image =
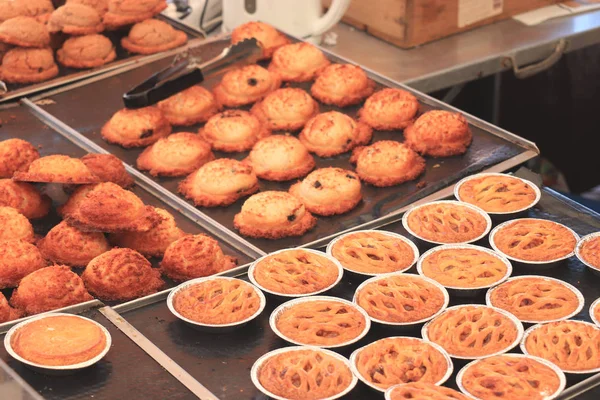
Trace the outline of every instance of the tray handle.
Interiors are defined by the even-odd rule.
[[[514,75],[519,79],[525,79],[548,69],[558,62],[567,49],[568,41],[562,38],[557,44],[552,54],[545,59],[537,63],[522,67],[518,66],[514,55],[510,56],[510,60],[513,68]]]

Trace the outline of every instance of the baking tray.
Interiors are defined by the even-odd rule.
[[[242,329],[225,334],[202,333],[184,324],[170,313],[163,298],[151,305],[120,314],[130,323],[197,379],[220,399],[262,399],[266,398],[253,385],[250,379],[250,368],[259,357],[272,350],[290,345],[272,332],[268,324],[269,315],[281,302],[269,296],[264,312],[256,319]],[[600,215],[550,190],[544,189],[540,203],[530,212],[530,216],[551,219],[565,224],[581,235],[600,230]],[[600,296],[600,279],[572,256],[564,266],[535,273],[560,279],[575,285],[584,295],[587,304],[575,318],[590,321],[588,310],[589,304]],[[420,337],[420,329],[404,330],[373,324],[370,331],[365,338],[338,353],[348,356],[355,349],[384,337],[404,335]],[[340,284],[325,294],[351,300],[356,288],[365,279],[346,274]],[[345,399],[383,398],[361,382]],[[473,298],[458,298],[452,295],[450,305],[473,303],[485,304],[485,293]],[[468,361],[454,360],[455,371],[446,385],[457,389],[455,382],[456,374]],[[397,222],[381,228],[408,236],[401,223]],[[590,400],[600,397],[600,387],[576,398]],[[568,388],[590,376],[583,375],[578,377],[568,377]],[[516,268],[512,276],[528,274],[532,272]],[[414,265],[408,273],[417,273]],[[241,279],[247,279],[247,275],[241,275]],[[519,352],[518,346],[512,351]],[[600,373],[596,379],[600,380]]]

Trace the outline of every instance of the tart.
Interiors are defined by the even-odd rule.
[[[183,196],[190,200],[197,206],[209,207],[224,206],[230,205],[241,198],[259,191],[258,180],[251,166],[236,160],[232,159],[221,158],[207,163],[180,182],[178,190]]]
[[[119,145],[125,148],[138,147],[144,147],[152,144],[156,142],[161,138],[168,136],[171,132],[171,126],[160,109],[153,106],[137,109],[122,109],[115,113],[107,123],[102,127],[101,134],[104,139],[110,143]]]
[[[378,274],[404,271],[410,268],[418,258],[418,254],[408,242],[408,240],[397,235],[386,232],[366,231],[360,231],[344,235],[334,242],[330,249],[330,254],[340,262],[345,269],[355,272],[365,274]]]
[[[271,130],[286,130],[295,131],[300,129],[313,117],[319,113],[319,105],[308,93],[301,89],[297,88],[282,88],[274,91],[269,94],[261,101],[255,103],[250,112],[257,117]]]
[[[158,141],[145,149],[140,155],[137,160],[137,168],[143,171],[149,171],[150,175],[155,176],[181,176],[186,175],[196,170],[208,162],[214,160],[214,155],[211,151],[211,146],[200,138],[197,134],[186,132],[179,132],[158,140]]]
[[[167,4],[166,0],[108,0],[108,10],[104,15],[102,20],[107,29],[115,29],[120,27],[137,23],[151,18],[158,14],[162,11],[167,8]]]
[[[356,351],[352,357],[360,378],[369,385],[383,391],[396,384],[416,382],[422,383],[439,384],[446,380],[452,367],[450,361],[445,354],[436,347],[429,343],[420,339],[409,337],[391,337],[376,341]]]
[[[101,17],[94,8],[82,4],[70,3],[57,8],[51,15],[48,22],[48,31],[52,33],[61,32],[70,35],[87,35],[102,32],[104,28]]]
[[[510,213],[524,210],[533,206],[538,197],[532,183],[509,175],[501,174],[484,174],[471,177],[458,184],[457,198],[461,201],[469,203],[474,205],[489,213]]]
[[[415,382],[411,383],[396,385],[387,392],[386,393],[386,400],[404,400],[408,399],[429,400],[468,400],[468,398],[462,394],[454,390],[449,388],[428,383]]]
[[[27,170],[28,167],[32,162],[40,157],[38,150],[30,143],[24,140],[16,138],[0,141],[0,178],[11,178],[16,171],[20,171]]]
[[[424,113],[415,122],[406,127],[404,134],[407,144],[416,151],[421,154],[437,157],[446,157],[465,153],[472,140],[472,134],[466,119],[462,114],[439,110],[435,110]]]
[[[283,295],[303,295],[314,294],[328,289],[336,283],[340,277],[341,272],[337,265],[324,254],[319,254],[319,252],[300,249],[289,249],[280,251],[264,257],[254,264],[250,273],[251,279],[260,287],[272,293]]]
[[[387,88],[375,93],[366,100],[364,106],[358,111],[359,120],[378,130],[391,130],[404,129],[414,120],[419,108],[419,103],[415,96],[405,90],[392,88]]]
[[[440,345],[453,357],[462,358],[476,358],[494,355],[508,351],[517,343],[522,334],[522,325],[505,313],[496,308],[479,305],[465,305],[450,307],[423,328],[424,338]]]
[[[28,219],[22,214],[12,207],[0,206],[0,242],[4,241],[21,240],[31,243],[35,241],[33,228]]]
[[[281,86],[281,77],[276,73],[268,70],[256,64],[252,64],[226,72],[223,77],[220,83],[214,87],[213,92],[218,103],[223,106],[230,107],[236,107],[251,104],[263,98]]]
[[[369,143],[372,137],[372,129],[367,125],[363,123],[354,121],[353,119],[346,115],[336,111],[331,111],[319,114],[308,121],[299,136],[299,140],[304,144],[309,151],[321,157],[329,157],[344,153],[351,150],[360,145],[365,145]]]
[[[80,159],[74,158],[64,155],[50,155],[35,160],[31,163],[26,171],[19,171],[15,172],[13,179],[17,181],[32,182],[58,183],[71,184],[81,184],[96,183],[101,180],[90,171],[84,163]]]
[[[307,211],[303,203],[293,196],[285,192],[273,191],[264,191],[256,194],[247,199],[242,206],[240,213],[236,214],[234,218],[234,226],[242,235],[259,238],[276,239],[292,236],[301,236],[316,225],[316,219],[311,213]]]
[[[175,48],[181,46],[187,42],[187,36],[185,32],[174,29],[169,23],[155,19],[149,19],[135,24],[129,32],[128,36],[122,38],[121,43],[124,48],[131,53],[144,54],[153,54]]]
[[[284,135],[272,135],[259,140],[253,147],[248,156],[244,162],[252,166],[254,171],[259,178],[267,180],[278,181],[285,181],[302,177],[314,168],[315,164],[314,158],[310,155],[308,151],[298,139],[292,136]]]
[[[213,94],[206,89],[200,86],[193,86],[157,103],[157,106],[163,113],[168,122],[173,125],[183,126],[187,126],[206,121],[218,112],[220,108]]]
[[[46,216],[49,212],[52,201],[48,196],[42,194],[32,185],[22,182],[16,182],[9,179],[0,179],[0,206],[6,206],[14,208],[26,217],[30,219],[37,219]]]
[[[321,50],[311,44],[302,42],[284,45],[273,52],[272,60],[269,66],[269,71],[273,71],[280,75],[283,81],[300,82],[306,82],[315,79],[330,63]]]
[[[251,149],[257,141],[270,135],[270,130],[255,116],[246,111],[240,110],[228,110],[212,117],[208,120],[204,127],[200,129],[199,136],[211,145],[214,150],[226,152],[238,152],[247,151]]]
[[[453,201],[439,201],[419,206],[414,208],[404,215],[403,222],[411,234],[423,240],[438,243],[466,243],[474,241],[480,238],[488,232],[490,223],[485,214],[474,207],[465,205],[461,203]]]
[[[19,311],[11,307],[5,297],[4,294],[0,293],[0,323],[5,323],[17,319],[21,317],[21,315]]]
[[[356,164],[356,171],[362,180],[378,187],[386,187],[395,185],[415,179],[425,171],[425,160],[403,143],[394,141],[384,140],[365,147],[359,147],[355,148],[350,161]]]
[[[566,320],[537,325],[530,328],[522,346],[523,351],[527,354],[540,357],[553,363],[566,372],[591,372],[600,368],[600,328],[581,321]]]
[[[531,276],[527,277],[515,277],[492,289],[489,293],[489,304],[507,311],[514,315],[523,322],[544,322],[568,318],[577,313],[583,307],[583,296],[577,289],[561,281],[545,277]]]
[[[365,72],[358,66],[347,64],[333,64],[324,68],[317,78],[311,89],[311,94],[322,103],[344,107],[360,103],[374,92],[375,88],[375,82],[368,78]]]
[[[578,239],[572,231],[563,225],[549,220],[533,219],[525,218],[527,219],[519,219],[507,222],[498,226],[490,237],[490,241],[492,245],[506,255],[515,259],[533,262],[547,262],[565,258],[570,256],[575,249]]]
[[[239,279],[223,278],[214,278],[191,284],[180,290],[173,296],[173,307],[182,316],[197,323],[212,325],[224,325],[238,323],[247,320],[261,311],[261,299],[256,290],[253,286]]]
[[[27,361],[44,366],[69,366],[86,362],[98,357],[107,349],[107,337],[103,329],[91,320],[73,315],[61,314],[59,315],[51,315],[28,322],[14,332],[10,339],[10,344],[14,352]]]
[[[67,67],[82,69],[87,68],[92,68],[101,66],[115,60],[116,56],[115,48],[111,41],[105,36],[98,34],[91,34],[83,36],[75,36],[70,38],[65,41],[60,49],[56,53],[58,62]]]
[[[280,47],[289,43],[289,39],[270,25],[265,23],[252,21],[238,26],[231,32],[231,43],[234,44],[243,40],[251,38],[255,38],[263,51],[262,59],[267,59],[271,58],[275,50]]]
[[[290,194],[302,201],[308,211],[314,214],[327,216],[346,213],[355,208],[362,199],[361,186],[360,180],[354,172],[338,168],[329,167],[316,170],[311,173],[303,180],[291,186],[289,190]]]
[[[581,241],[578,247],[578,255],[580,259],[589,265],[596,269],[600,270],[600,235],[595,236],[591,236]]]
[[[67,0],[66,3],[69,4],[81,4],[95,9],[102,18],[108,10],[108,4],[109,0]]]
[[[80,159],[92,173],[98,177],[99,177],[101,182],[112,182],[124,188],[127,188],[133,186],[134,180],[126,170],[122,160],[111,154],[87,154]]]
[[[54,59],[53,53],[50,48],[22,48],[19,47],[8,50],[2,59],[2,63],[0,67],[0,79],[8,83],[18,83],[22,84],[42,82],[48,80],[57,76],[59,71]]]
[[[22,240],[9,240],[0,242],[0,289],[17,287],[22,279],[29,274],[46,266],[46,261],[38,249],[32,244]]]
[[[44,24],[37,21],[35,18],[26,16],[19,16],[7,20],[0,24],[0,42],[22,47],[33,47],[42,48],[50,46],[50,36]]]

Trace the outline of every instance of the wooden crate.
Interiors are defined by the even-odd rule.
[[[343,20],[378,37],[404,48],[412,47],[441,38],[510,17],[527,11],[557,3],[560,0],[352,0]],[[324,0],[325,7],[330,4],[332,0]]]

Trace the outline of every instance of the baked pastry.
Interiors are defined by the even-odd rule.
[[[584,261],[597,269],[600,269],[600,235],[599,235],[583,241],[582,240],[579,250],[579,255]]]
[[[19,16],[25,16],[34,17],[39,21],[45,23],[54,9],[52,1],[48,0],[0,0],[0,22]]]
[[[504,174],[486,174],[468,179],[461,184],[458,190],[458,196],[460,200],[477,206],[487,212],[500,213],[509,213],[525,209],[532,206],[536,200],[536,192],[529,182]]]
[[[70,366],[91,360],[103,353],[107,345],[107,337],[103,330],[94,322],[74,315],[66,315],[49,315],[45,317],[31,322],[16,330],[11,338],[11,348],[22,358],[33,363],[46,366]]]
[[[31,47],[44,48],[50,46],[50,36],[44,24],[37,21],[35,18],[26,16],[20,16],[6,20],[0,25],[0,42],[22,47]]]
[[[555,364],[564,371],[579,371],[594,370],[600,368],[600,328],[586,322],[571,320],[563,320],[534,326],[524,342],[524,351],[528,354],[543,358]]]
[[[201,122],[205,122],[220,110],[220,106],[218,105],[214,96],[210,91],[200,86],[192,86],[156,104],[170,124],[180,126],[189,126]]]
[[[17,181],[74,184],[82,184],[95,183],[101,181],[98,177],[92,173],[80,159],[74,158],[64,155],[50,155],[35,160],[30,164],[27,170],[15,172],[13,179]]]
[[[427,335],[426,339],[438,344],[444,348],[450,355],[463,358],[476,358],[509,351],[520,337],[521,333],[516,323],[506,315],[491,307],[479,305],[452,306],[434,319],[427,325]]]
[[[99,178],[101,182],[112,182],[124,188],[127,188],[133,186],[134,180],[126,170],[122,161],[112,154],[87,154],[81,158],[81,160],[91,172]]]
[[[308,93],[301,89],[297,88],[282,88],[274,91],[269,94],[261,101],[255,103],[250,112],[257,116],[270,130],[286,130],[295,131],[300,129],[313,117],[319,113],[319,105]]]
[[[476,211],[475,209],[455,201],[440,201],[416,207],[410,211],[406,219],[406,223],[412,234],[424,240],[441,243],[464,243],[473,241],[482,236],[489,230],[489,226],[488,221],[481,212]]]
[[[108,0],[108,10],[104,15],[102,20],[107,29],[115,29],[120,27],[137,23],[151,18],[163,11],[167,6],[166,0]]]
[[[144,205],[140,198],[133,193],[124,189],[113,183],[107,182],[96,185],[79,199],[69,211],[68,207],[66,213],[63,207],[64,217],[68,224],[86,232],[119,232],[123,231],[132,232],[144,232],[150,230],[160,222],[160,217],[156,212],[153,207]]]
[[[258,371],[258,379],[261,385],[269,392],[281,398],[293,400],[314,400],[331,398],[347,390],[353,382],[353,375],[346,363],[330,353],[315,349],[306,348],[306,349],[291,350],[270,356],[262,365]]]
[[[280,75],[283,81],[300,82],[306,82],[315,79],[330,63],[321,50],[309,43],[303,42],[288,44],[278,48],[273,54],[271,63],[269,65],[269,71],[273,71]]]
[[[102,18],[108,10],[108,0],[66,0],[66,4],[81,4],[95,9]]]
[[[42,218],[48,214],[52,202],[48,196],[42,194],[32,185],[22,182],[16,182],[9,179],[0,179],[0,206],[6,206],[14,208],[26,217],[32,219]]]
[[[157,292],[165,284],[160,277],[159,269],[152,268],[151,263],[139,253],[131,249],[115,248],[94,258],[86,267],[81,277],[87,289],[101,300],[113,301],[117,300],[122,301],[130,300]]]
[[[290,43],[289,39],[270,25],[260,22],[253,21],[237,26],[231,33],[231,43],[234,44],[243,40],[251,38],[255,38],[263,50],[263,59],[267,59],[271,58],[275,50],[280,47],[289,43]]]
[[[125,148],[138,147],[144,147],[153,144],[161,138],[168,136],[171,132],[171,126],[159,108],[152,106],[136,109],[122,109],[115,113],[107,123],[102,127],[101,134],[104,139],[110,143],[117,144]]]
[[[511,221],[500,226],[496,231],[491,241],[502,252],[508,256],[520,260],[539,262],[556,260],[570,256],[573,252],[577,243],[578,239],[567,227],[558,223],[547,220],[525,218]]]
[[[34,234],[32,225],[27,218],[12,207],[0,206],[0,242],[5,241],[18,240],[20,239],[30,243],[34,242]]]
[[[596,324],[600,326],[600,301],[596,301],[594,306],[593,309],[590,310],[591,317],[595,320]]]
[[[176,293],[173,299],[173,307],[179,314],[188,319],[202,324],[221,325],[237,323],[247,320],[259,312],[261,308],[261,300],[253,286],[239,279],[217,278],[219,277],[190,285]]]
[[[330,287],[339,278],[340,272],[336,264],[323,254],[321,255],[314,252],[301,249],[291,249],[277,252],[263,258],[256,263],[251,274],[253,279],[263,288],[276,293],[286,295],[296,295],[313,294]]]
[[[213,88],[213,92],[218,103],[223,106],[230,107],[236,107],[253,103],[261,99],[281,86],[281,77],[273,71],[269,71],[258,65],[252,64],[226,72],[223,76],[222,81]]]
[[[239,199],[259,191],[258,180],[251,166],[245,164],[233,159],[227,159],[223,158],[209,162],[204,165],[180,182],[178,190],[183,196],[189,199],[197,206],[210,207],[230,205]]]
[[[23,48],[17,47],[7,51],[2,59],[2,63],[0,67],[0,79],[8,83],[18,83],[23,84],[40,82],[48,80],[58,75],[58,68],[54,60],[53,51],[49,48]]]
[[[314,153],[321,157],[331,157],[351,150],[357,146],[368,144],[372,137],[372,129],[367,125],[363,123],[354,121],[353,119],[346,115],[336,111],[330,111],[328,112],[319,114],[308,121],[299,136],[299,140],[304,144],[309,151]]]
[[[162,257],[170,244],[186,235],[187,234],[177,227],[174,217],[168,211],[158,208],[154,208],[155,212],[161,217],[160,223],[146,232],[130,232],[112,233],[109,237],[110,242],[116,246],[132,249],[147,257]]]
[[[459,392],[449,388],[428,383],[414,382],[410,383],[397,385],[392,389],[390,391],[388,396],[390,400],[404,400],[408,399],[425,400],[468,400],[468,398]]]
[[[60,217],[65,218],[69,215],[73,215],[78,209],[83,199],[85,199],[88,193],[98,185],[95,184],[88,185],[82,185],[76,186],[76,188],[71,194],[65,203],[57,207],[57,212]]]
[[[508,267],[506,263],[499,257],[488,250],[474,246],[459,248],[442,246],[424,255],[420,262],[421,271],[424,276],[431,278],[446,287],[465,289],[476,288],[489,287],[499,282],[507,277]]]
[[[392,337],[376,341],[357,351],[354,362],[361,379],[380,390],[384,390],[396,384],[416,382],[423,383],[439,384],[444,381],[448,372],[449,362],[445,354],[430,344],[420,339],[409,337]]]
[[[479,360],[464,369],[461,384],[466,392],[478,399],[487,400],[499,399],[522,400],[544,400],[561,390],[561,379],[551,367],[533,358],[517,355],[499,355]]]
[[[62,264],[74,267],[84,267],[94,258],[105,252],[109,251],[111,248],[104,235],[99,232],[83,232],[69,225],[63,221],[51,229],[46,236],[37,243],[38,248],[44,258],[57,264]]]
[[[306,209],[302,202],[288,193],[276,191],[264,191],[254,195],[245,201],[240,212],[234,216],[234,227],[239,230],[242,235],[259,238],[276,239],[292,236],[301,236],[309,230],[313,228],[316,223],[316,218],[310,213]]]
[[[4,323],[20,318],[21,316],[20,312],[10,306],[4,295],[0,291],[0,323]]]
[[[30,143],[24,140],[16,138],[0,141],[0,178],[11,178],[16,171],[25,171],[32,162],[40,157],[38,150]]]
[[[278,181],[285,181],[302,177],[314,168],[316,162],[304,146],[297,138],[287,135],[271,135],[260,140],[254,145],[247,158],[243,161],[252,166],[254,171],[259,178],[267,180]]]
[[[323,346],[337,346],[355,340],[364,333],[367,322],[365,316],[354,306],[332,298],[325,300],[312,300],[294,304],[284,308],[276,317],[275,326],[283,336],[293,341],[304,345]]]
[[[578,311],[583,305],[583,296],[572,288],[560,281],[539,276],[541,277],[517,277],[501,284],[490,291],[489,300],[492,306],[506,310],[524,322],[543,322],[568,318]]]
[[[184,45],[187,41],[187,34],[182,31],[174,29],[169,23],[155,19],[148,19],[134,25],[127,36],[121,39],[122,46],[131,53],[144,54],[153,54],[168,50]]]
[[[406,127],[404,134],[407,144],[416,151],[421,154],[437,157],[446,157],[465,153],[472,140],[472,134],[466,119],[462,114],[441,110],[435,110],[424,113],[415,122]]]
[[[387,88],[375,93],[366,100],[363,107],[358,111],[359,120],[367,124],[377,130],[394,130],[406,128],[415,118],[419,108],[419,103],[415,96],[405,90],[393,88]]]
[[[368,78],[365,72],[359,66],[348,64],[332,64],[323,69],[315,81],[311,88],[311,94],[318,100],[323,103],[344,107],[360,103],[366,98],[372,95],[375,89],[375,82]]]
[[[219,244],[215,239],[203,234],[184,236],[170,244],[167,248],[160,266],[163,274],[176,281],[183,281],[196,278],[208,276],[234,268],[237,264],[236,258],[224,254]]]
[[[199,130],[199,136],[211,145],[214,150],[229,152],[238,152],[247,151],[251,149],[257,141],[270,135],[270,130],[255,116],[246,111],[240,110],[228,110],[212,117],[208,120],[204,127]]]
[[[155,176],[181,176],[186,175],[194,171],[206,163],[213,160],[214,156],[211,150],[211,146],[194,133],[184,132],[179,132],[159,140],[144,150],[137,159],[137,169],[149,171],[150,175]]]
[[[382,187],[392,186],[415,179],[425,171],[425,160],[403,143],[394,141],[384,140],[365,147],[356,147],[349,161],[356,164],[356,171],[362,180],[375,186]]]
[[[47,25],[48,31],[53,33],[62,31],[63,33],[71,35],[87,35],[102,32],[104,28],[101,17],[94,8],[82,4],[70,3],[57,8],[51,15]]]
[[[54,265],[36,270],[22,279],[17,289],[14,291],[10,300],[11,305],[27,315],[32,315],[73,305],[92,300],[94,299],[87,291],[81,278],[71,270],[68,266]]]
[[[5,241],[0,241],[0,289],[17,287],[22,279],[29,274],[47,265],[39,250],[34,245],[23,240],[9,240]]]
[[[405,241],[388,233],[384,232],[363,231],[351,233],[345,235],[335,242],[331,249],[331,255],[340,262],[345,269],[355,272],[369,274],[378,274],[404,271],[411,267],[418,257],[411,246]]]
[[[345,213],[355,208],[362,199],[361,186],[360,180],[354,172],[338,168],[329,167],[318,169],[309,174],[304,180],[295,184],[290,187],[289,192],[303,203],[308,211],[314,214],[326,216]]]
[[[59,63],[67,67],[82,69],[83,68],[92,68],[101,66],[115,60],[116,56],[115,48],[111,41],[105,36],[98,34],[90,34],[88,35],[71,37],[64,42],[61,48],[57,50],[57,59]]]

